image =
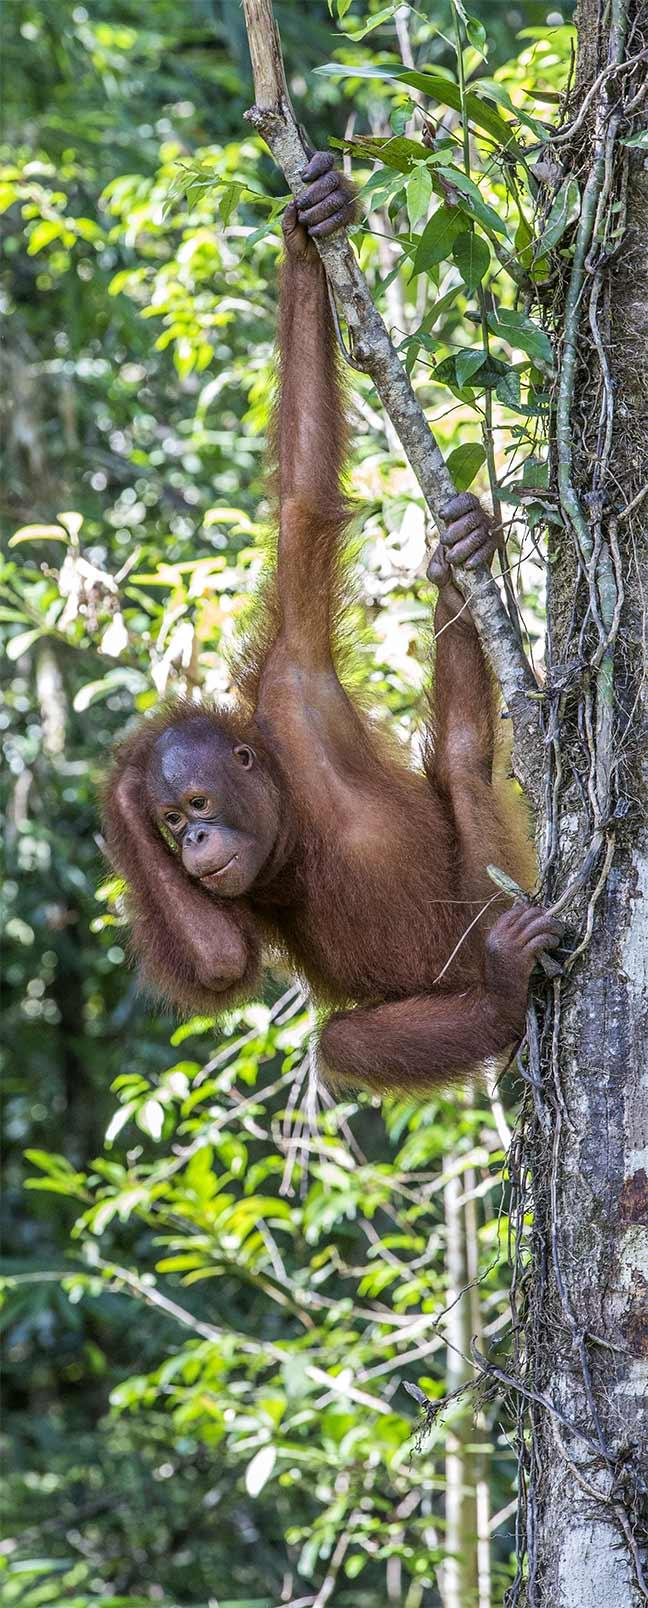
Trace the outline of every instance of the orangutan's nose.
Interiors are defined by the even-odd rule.
[[[182,844],[182,859],[185,870],[192,876],[201,877],[218,872],[228,863],[232,855],[230,835],[217,826],[210,823],[196,823],[189,824],[185,832]]]

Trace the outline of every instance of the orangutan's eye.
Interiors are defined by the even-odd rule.
[[[165,823],[172,829],[177,827],[182,823],[183,817],[180,812],[174,810],[165,812]]]
[[[203,795],[197,795],[192,797],[189,801],[191,808],[197,811],[203,810],[207,807],[208,801],[207,797]]]
[[[254,764],[255,756],[253,751],[248,745],[240,744],[233,749],[234,756],[237,760],[246,770],[250,770]]]

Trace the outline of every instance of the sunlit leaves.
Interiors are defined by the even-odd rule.
[[[93,219],[77,218],[66,216],[42,218],[28,234],[27,251],[30,256],[34,256],[57,241],[67,248],[74,246],[77,240],[96,244],[103,238],[101,229]]]
[[[549,131],[541,121],[527,112],[525,108],[514,102],[505,86],[501,82],[489,77],[480,77],[471,87],[471,92],[488,100],[492,100],[513,114],[520,124],[531,131],[535,138],[542,140],[547,139]]]
[[[11,662],[15,662],[31,649],[42,634],[40,627],[35,627],[10,637],[6,645],[6,655]]]
[[[77,543],[84,521],[83,514],[76,509],[60,512],[57,517],[68,533],[72,543]]]
[[[360,41],[376,29],[392,19],[402,0],[394,0],[391,4],[372,14],[364,24],[343,30],[349,38],[356,42]],[[352,0],[342,0],[338,0],[338,6],[343,5],[345,9],[344,13],[338,9],[338,14],[342,17],[350,7]]]
[[[74,244],[74,235],[66,228],[62,219],[44,219],[38,223],[30,233],[27,249],[30,255],[35,255],[55,240],[62,240],[64,244],[69,245]]]
[[[31,1177],[26,1180],[26,1188],[61,1194],[77,1199],[85,1197],[85,1180],[82,1174],[75,1171],[65,1157],[38,1149],[30,1148],[26,1153],[26,1159],[32,1165],[40,1169],[42,1177]]]
[[[83,712],[96,702],[107,697],[118,687],[127,687],[133,694],[146,687],[146,679],[142,672],[136,669],[123,666],[110,671],[102,678],[85,683],[74,696],[73,706],[77,712]]]
[[[411,70],[394,71],[389,68],[363,64],[348,66],[336,63],[328,63],[316,68],[314,72],[339,78],[350,77],[377,79],[387,82],[402,83],[420,91],[432,101],[457,111],[461,111],[461,97],[458,85],[450,78],[437,73]],[[516,143],[513,123],[500,116],[496,109],[481,101],[471,88],[466,97],[465,106],[470,121],[479,131],[488,133],[503,149],[515,151]]]
[[[399,135],[386,138],[377,136],[357,135],[351,140],[331,142],[351,151],[353,155],[378,160],[387,167],[404,174],[421,165],[423,148],[420,141],[412,139],[404,135]]]
[[[6,212],[15,202],[19,195],[19,190],[15,183],[10,182],[6,179],[0,179],[0,214]]]
[[[128,632],[121,611],[117,610],[103,634],[100,641],[100,651],[108,656],[118,658],[127,649],[129,641]]]
[[[135,1120],[142,1131],[154,1140],[159,1140],[162,1134],[164,1119],[164,1108],[160,1101],[149,1097],[136,1112]]]
[[[7,546],[12,547],[17,546],[25,542],[46,540],[63,542],[67,542],[69,538],[65,530],[58,525],[44,524],[32,524],[20,527],[10,538]]]
[[[273,1472],[276,1460],[276,1447],[269,1445],[260,1449],[255,1455],[247,1467],[245,1475],[245,1484],[248,1494],[253,1498],[259,1495]]]

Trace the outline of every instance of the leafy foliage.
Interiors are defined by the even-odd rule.
[[[416,1454],[410,1382],[435,1404],[445,1395],[453,1363],[446,1332],[449,1183],[460,1178],[459,1218],[479,1282],[478,1325],[492,1347],[506,1324],[506,1270],[499,1258],[503,1118],[497,1105],[335,1103],[312,1090],[306,1002],[283,975],[270,975],[265,1002],[236,1016],[218,1040],[208,1019],[177,1026],[141,996],[127,966],[118,886],[106,873],[96,836],[96,793],[110,745],[134,712],[150,709],[169,686],[227,691],[227,651],[258,579],[265,539],[262,452],[271,398],[281,180],[242,120],[249,93],[242,12],[230,3],[19,0],[4,18],[7,100],[0,176],[7,327],[4,535],[0,623],[7,651],[3,722],[8,860],[5,967],[8,1118],[5,1198],[6,1429],[15,1449],[5,1503],[8,1537],[0,1556],[0,1600],[12,1606],[231,1602],[264,1604],[315,1593],[333,1569],[335,1604],[437,1604],[444,1545],[444,1453],[453,1404]],[[435,22],[411,9],[406,32],[416,67],[403,66],[400,6],[286,2],[278,10],[293,96],[312,139],[347,154],[360,190],[359,255],[459,485],[492,490],[505,517],[509,564],[533,641],[541,636],[542,565],[527,530],[554,516],[542,459],[552,352],[542,317],[549,253],[568,253],[580,202],[574,188],[533,176],[548,135],[547,107],[566,81],[570,29],[546,26],[546,6],[445,8]],[[358,570],[358,670],[375,711],[414,741],[431,600],[423,574],[426,532],[420,492],[385,429],[365,380],[352,397]],[[512,1475],[503,1404],[495,1401],[479,1422],[494,1512],[507,1508]],[[512,1538],[505,1525],[493,1535],[494,1600],[507,1571]],[[539,236],[529,221],[538,184],[547,196]]]

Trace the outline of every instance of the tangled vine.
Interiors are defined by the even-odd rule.
[[[552,478],[562,525],[554,546],[569,543],[575,569],[571,617],[558,654],[549,631],[545,712],[546,771],[543,894],[555,909],[578,908],[577,931],[566,968],[529,1007],[526,1046],[517,1059],[526,1094],[510,1157],[513,1342],[512,1376],[494,1369],[514,1399],[520,1495],[516,1535],[517,1573],[506,1598],[507,1608],[538,1608],[543,1599],[537,1545],[540,1492],[549,1471],[542,1466],[540,1425],[543,1415],[551,1415],[555,1438],[576,1485],[590,1503],[603,1508],[628,1556],[638,1596],[648,1601],[648,1587],[639,1538],[645,1491],[635,1449],[629,1442],[620,1449],[608,1442],[593,1380],[591,1351],[606,1340],[585,1330],[574,1308],[561,1240],[560,1155],[570,1118],[561,1087],[560,1050],[563,1003],[571,972],[590,945],[597,908],[612,868],[618,827],[630,808],[622,771],[630,718],[620,712],[614,689],[624,591],[623,551],[632,553],[631,532],[648,487],[641,485],[621,508],[612,462],[616,398],[608,356],[613,308],[613,270],[625,238],[632,135],[648,93],[648,15],[628,0],[614,0],[608,21],[608,58],[570,119],[570,96],[553,147],[562,171],[578,181],[582,201],[570,259],[556,262],[550,294],[560,360],[555,402]],[[552,1341],[547,1314],[555,1319],[556,1307],[580,1379],[573,1419],[546,1390],[546,1356]],[[565,796],[571,790],[577,800],[579,822],[587,821],[586,841],[573,850],[573,868],[565,885]],[[547,204],[544,190],[537,208],[540,235]]]

